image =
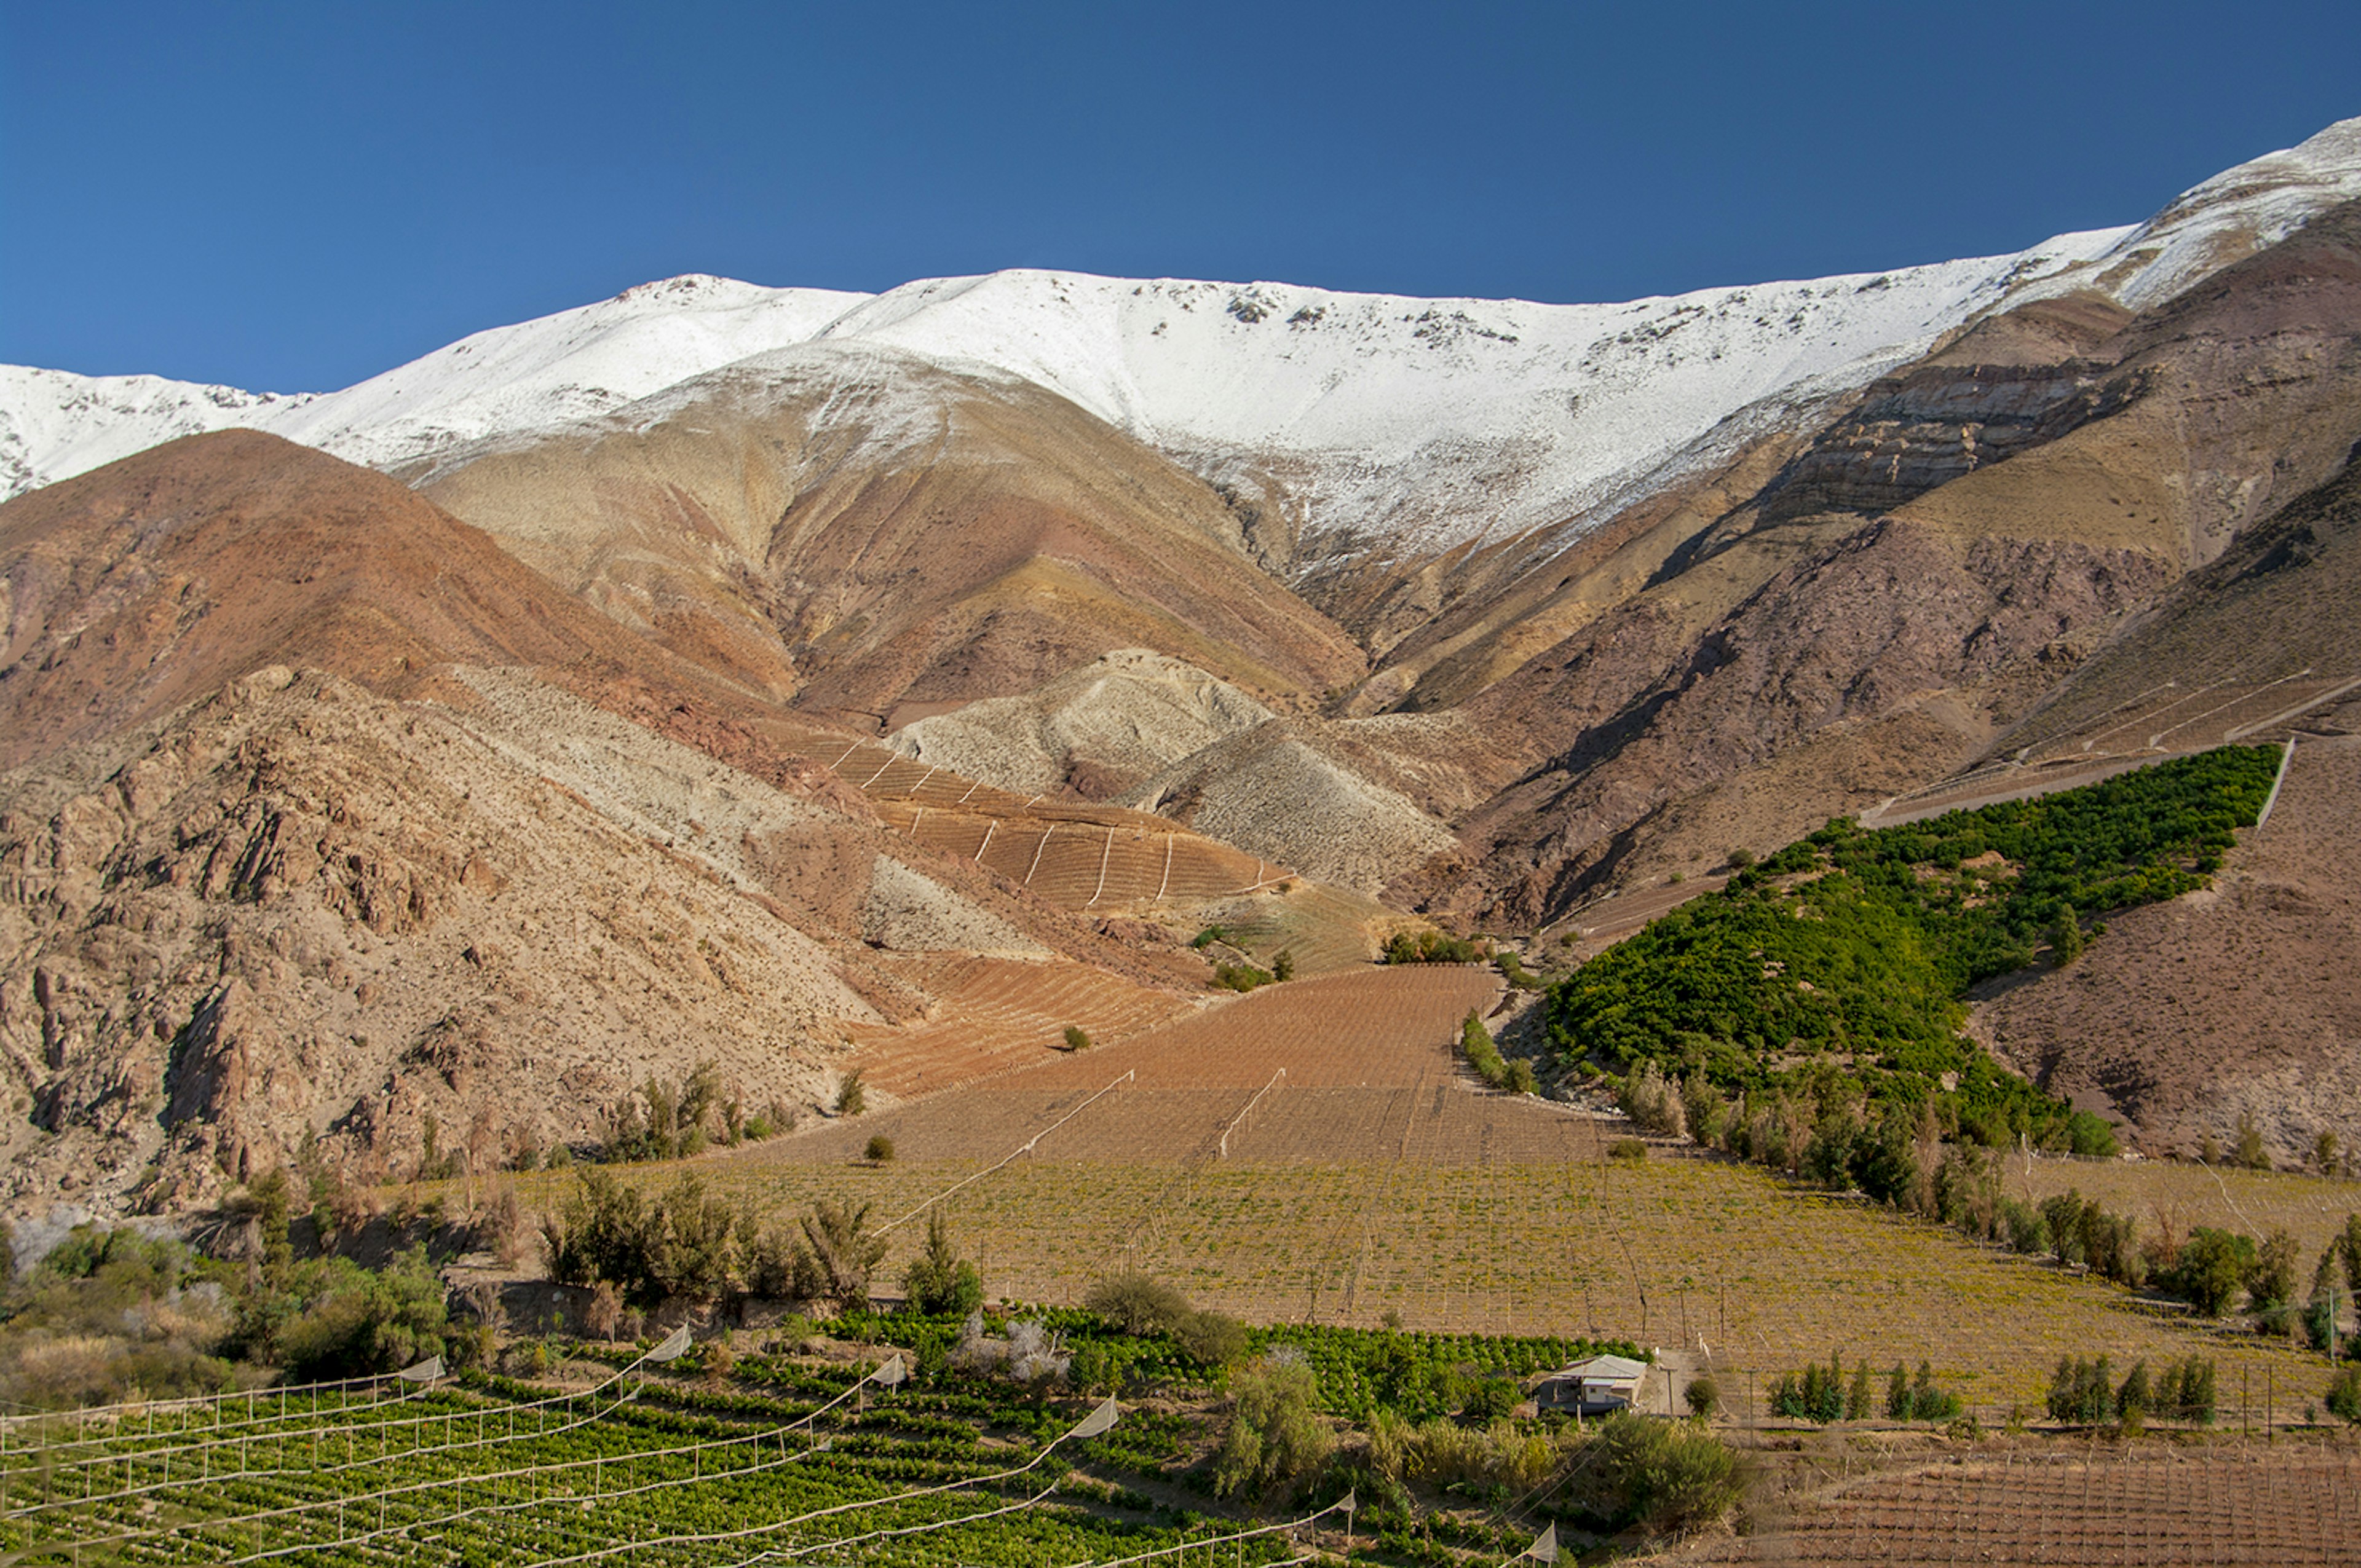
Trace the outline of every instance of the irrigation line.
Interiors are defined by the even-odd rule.
[[[1303,1528],[1332,1513],[1350,1510],[1356,1497],[1349,1493],[1347,1497],[1300,1519],[1224,1535],[1188,1541],[1180,1544],[1130,1556],[1082,1565],[1076,1568],[1119,1568],[1191,1551]]]
[[[453,1514],[404,1521],[357,1536],[341,1538],[333,1545],[341,1550],[425,1529],[440,1530],[467,1520],[499,1514],[512,1514],[552,1505],[602,1503],[666,1489],[774,1472],[830,1450],[825,1441],[774,1460],[763,1459],[744,1467],[665,1479],[611,1490],[594,1489],[588,1494],[555,1494],[474,1506]],[[511,1472],[456,1475],[390,1489],[378,1495],[381,1499],[444,1487],[494,1483],[573,1469],[594,1468],[594,1475],[607,1464],[623,1464],[746,1445],[760,1453],[760,1444],[812,1418],[807,1416],[788,1426],[670,1449],[637,1451],[623,1454],[567,1461]],[[327,1548],[330,1543],[320,1541],[292,1544],[227,1560],[228,1568]],[[255,1515],[207,1521],[199,1529],[220,1523],[248,1524],[275,1516]]]
[[[1033,1471],[1045,1462],[1058,1447],[1091,1421],[1087,1421],[1050,1441],[1034,1458],[1016,1467],[953,1482],[835,1505],[765,1524],[731,1530],[673,1535],[609,1545],[596,1551],[566,1557],[535,1560],[522,1568],[566,1568],[572,1564],[598,1561],[624,1553],[743,1541],[815,1520],[876,1507],[910,1502],[919,1498],[999,1483]]]
[[[1035,853],[1023,885],[1029,887],[1049,839],[1059,824],[1053,818],[1038,842]]]
[[[2310,675],[2312,668],[2307,666],[2301,670],[2272,680],[2175,724],[2152,735],[2149,740],[2150,749],[2155,749],[2164,737],[2219,713],[2234,708],[2277,686]]]
[[[1112,844],[1116,829],[1111,825],[1107,830],[1096,887],[1085,908],[1095,905],[1104,890],[1108,867],[1111,861]]]
[[[295,1430],[268,1430],[250,1420],[245,1429],[216,1429],[225,1434],[201,1442],[102,1455],[107,1462],[164,1460],[175,1455],[203,1453],[236,1444],[248,1446],[257,1442],[286,1444],[307,1440],[314,1442],[341,1433],[350,1437],[363,1431],[382,1435],[401,1428],[456,1421],[463,1414],[488,1415],[495,1407],[478,1406],[469,1412],[452,1410],[368,1423],[321,1423]],[[588,1424],[617,1409],[630,1395],[619,1395],[605,1410],[521,1434],[513,1430],[513,1417],[580,1399],[591,1400],[638,1372],[650,1361],[667,1362],[682,1354],[688,1343],[685,1331],[677,1331],[660,1343],[644,1351],[609,1377],[588,1388],[498,1408],[511,1420],[511,1431],[497,1437],[479,1437],[473,1442],[405,1450],[405,1457],[489,1448],[504,1443],[548,1437]],[[60,1507],[112,1502],[231,1477],[209,1473],[77,1498],[56,1499],[5,1510],[0,1518],[16,1518]],[[381,1453],[375,1457],[326,1465],[308,1464],[300,1469],[304,1474],[335,1473],[384,1463],[389,1456]],[[278,1470],[253,1472],[241,1467],[235,1479],[286,1474]],[[405,1398],[422,1396],[430,1386],[420,1384]],[[82,1444],[101,1443],[106,1440],[81,1439]],[[316,1421],[317,1410],[299,1413]],[[393,1401],[379,1401],[364,1409],[374,1409]],[[116,1443],[131,1434],[117,1433]],[[284,1415],[262,1420],[291,1420]]]
[[[732,1449],[741,1443],[757,1444],[808,1425],[829,1410],[854,1397],[886,1364],[882,1362],[837,1396],[790,1421],[778,1426],[661,1449],[638,1450],[618,1454],[554,1462],[501,1471],[463,1473],[386,1488],[373,1494],[382,1505],[387,1499],[462,1485],[485,1485],[588,1467],[596,1467]],[[99,1545],[124,1543],[181,1534],[192,1535],[221,1527],[254,1525],[322,1511],[352,1501],[342,1495],[253,1513],[218,1516],[152,1530],[91,1539],[85,1544]],[[327,1474],[342,1469],[399,1462],[451,1450],[412,1450],[340,1466],[325,1466],[300,1474]],[[544,1498],[537,1501],[592,1501],[696,1482],[705,1477],[695,1475],[612,1493],[596,1492],[589,1497]],[[448,1521],[511,1505],[487,1505],[460,1514],[411,1521],[373,1533],[380,1536]],[[268,1551],[235,1560],[241,1563],[264,1561],[297,1552],[320,1550],[323,1543],[312,1542]],[[518,1434],[518,1438],[547,1436],[585,1423],[577,1422],[542,1433]],[[767,1466],[772,1469],[814,1451],[806,1450]],[[752,1474],[767,1467],[759,1464],[743,1471],[729,1471],[721,1474]]]
[[[871,1238],[880,1237],[917,1217],[928,1209],[965,1187],[994,1173],[1023,1156],[1031,1153],[1041,1139],[1057,1130],[1103,1097],[1123,1084],[1135,1079],[1137,1069],[1127,1069],[1124,1074],[1075,1106],[1056,1122],[1036,1133],[1025,1143],[995,1164],[956,1183],[926,1200],[914,1209],[868,1234]]]
[[[1228,1138],[1267,1093],[1286,1077],[1287,1069],[1282,1065],[1264,1086],[1257,1091],[1223,1129],[1219,1139],[1217,1157],[1226,1158]]]
[[[1056,1491],[1058,1483],[1053,1482],[1030,1497],[995,1508],[917,1525],[884,1528],[855,1535],[832,1539],[799,1547],[772,1548],[727,1568],[749,1568],[752,1563],[801,1557],[818,1552],[844,1548],[876,1540],[922,1534],[1031,1509]]]

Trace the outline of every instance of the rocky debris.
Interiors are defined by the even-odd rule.
[[[902,952],[962,951],[993,958],[1050,957],[1052,951],[977,905],[892,858],[882,854],[874,857],[868,895],[862,908],[862,932],[871,944]]]
[[[887,740],[893,749],[1019,795],[1055,795],[1070,789],[1090,799],[1107,799],[1130,790],[1148,775],[1226,738],[1270,720],[1272,711],[1243,692],[1196,666],[1140,648],[1112,651],[1019,696],[988,698],[906,725]]]
[[[1331,755],[1322,742],[1331,727],[1313,721],[1279,721],[1216,744],[1142,783],[1123,803],[1165,815],[1191,828],[1292,868],[1312,880],[1373,895],[1404,866],[1456,847],[1449,829],[1399,792]]]

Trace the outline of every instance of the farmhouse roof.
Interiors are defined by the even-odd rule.
[[[1601,1354],[1565,1366],[1555,1376],[1562,1377],[1576,1377],[1590,1381],[1616,1381],[1635,1380],[1643,1376],[1647,1369],[1643,1362],[1611,1354]]]

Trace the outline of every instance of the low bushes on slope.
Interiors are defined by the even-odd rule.
[[[2090,914],[2150,903],[2203,885],[2239,828],[2254,821],[2278,764],[2278,749],[2229,747],[2137,772],[2084,788],[1870,832],[1844,818],[1735,876],[1720,894],[1675,909],[1553,988],[1548,1005],[1553,1042],[1564,1057],[1627,1073],[1642,1061],[1720,1096],[1741,1095],[1738,1124],[1778,1107],[1777,1163],[1795,1163],[1836,1115],[1860,1129],[1905,1111],[1948,1135],[1996,1146],[2025,1136],[2045,1146],[2112,1153],[2111,1131],[1999,1068],[1960,1032],[1970,986],[2032,962],[2041,945]]]

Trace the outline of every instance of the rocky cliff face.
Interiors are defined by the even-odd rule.
[[[291,1158],[305,1129],[357,1174],[408,1175],[426,1155],[430,1119],[441,1147],[487,1169],[520,1151],[593,1136],[595,1110],[651,1075],[672,1082],[709,1058],[748,1106],[808,1103],[824,1087],[840,1021],[877,1017],[827,947],[699,865],[614,825],[576,793],[502,761],[450,716],[377,696],[333,676],[277,669],[236,680],[194,711],[109,751],[71,753],[0,787],[0,1049],[29,1121],[10,1122],[11,1193],[21,1201],[45,1190],[179,1207]]]

